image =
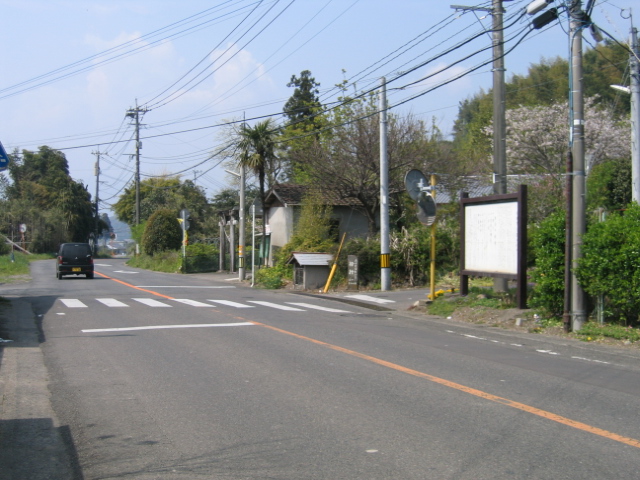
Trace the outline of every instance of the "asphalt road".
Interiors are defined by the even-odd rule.
[[[225,275],[182,275],[147,272],[125,266],[123,260],[98,261],[96,279],[73,278],[55,279],[53,262],[35,262],[30,285],[0,289],[0,295],[12,295],[28,301],[42,327],[41,348],[47,368],[51,400],[58,420],[69,432],[69,456],[76,479],[509,479],[638,479],[640,472],[640,362],[636,355],[576,343],[501,332],[475,326],[452,325],[400,310],[376,310],[360,305],[325,298],[254,289],[225,280]]]

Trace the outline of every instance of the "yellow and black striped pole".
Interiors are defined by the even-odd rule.
[[[387,254],[381,254],[380,257],[380,267],[383,268],[389,268],[391,267],[390,262],[390,254],[386,253]]]

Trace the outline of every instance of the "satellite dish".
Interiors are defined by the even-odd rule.
[[[413,200],[418,201],[422,193],[421,187],[427,187],[429,183],[424,175],[421,171],[416,169],[411,169],[405,176],[405,184],[407,191],[409,195]]]
[[[423,225],[430,226],[435,222],[436,216],[436,204],[434,198],[430,195],[422,192],[417,202],[418,209],[417,216],[418,219]]]

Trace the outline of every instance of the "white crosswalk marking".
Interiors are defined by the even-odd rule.
[[[350,313],[349,311],[301,302],[285,302],[287,305],[264,301],[258,301],[248,300],[247,302],[254,305],[227,300],[211,299],[207,300],[217,305],[214,305],[191,299],[169,299],[185,305],[196,307],[207,307],[214,308],[218,305],[224,305],[230,307],[241,309],[254,308],[259,305],[265,307],[286,311],[294,311],[301,312],[310,309],[323,311],[333,313]],[[131,300],[150,307],[171,308],[173,305],[151,298],[132,298]],[[115,308],[129,307],[130,305],[114,298],[96,298],[95,300],[108,307]],[[87,305],[78,299],[59,299],[67,308],[87,308]]]
[[[263,301],[249,301],[249,303],[253,303],[264,306],[281,310],[290,311],[305,311],[302,309],[297,308],[293,307],[290,307],[285,305],[281,305],[269,302]]]
[[[196,307],[205,307],[214,308],[214,305],[209,304],[190,299],[173,299],[174,301],[182,303],[188,305]]]
[[[144,298],[133,298],[133,300],[148,306],[153,307],[167,307],[171,308],[173,306],[168,304],[158,301],[154,299]]]
[[[227,300],[215,300],[211,299],[209,301],[237,308],[256,308],[252,305],[248,305],[240,303]]]
[[[63,304],[69,308],[86,308],[88,307],[84,303],[77,299],[60,299]]]
[[[351,298],[359,300],[369,301],[370,302],[383,304],[388,303],[394,303],[396,302],[392,300],[379,298],[367,295],[348,295],[344,297],[347,298]]]
[[[288,304],[306,308],[318,310],[335,313],[349,313],[348,311],[332,308],[305,303],[289,302],[285,302]]]
[[[109,307],[127,307],[130,306],[118,300],[111,298],[97,298],[96,300],[101,303]]]

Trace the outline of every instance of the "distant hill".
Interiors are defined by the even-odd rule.
[[[131,232],[129,226],[125,223],[118,220],[115,216],[115,213],[109,216],[117,240],[122,241],[126,240],[131,238]]]

